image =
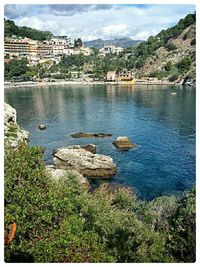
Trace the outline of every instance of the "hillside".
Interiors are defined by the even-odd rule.
[[[4,19],[4,37],[10,37],[13,35],[17,36],[18,37],[26,37],[35,40],[43,41],[44,40],[50,39],[53,35],[51,32],[47,31],[42,31],[38,30],[28,27],[22,26],[24,27],[17,26],[12,20],[8,20]]]
[[[90,41],[83,42],[86,47],[93,47],[99,49],[100,49],[106,45],[110,45],[111,44],[116,46],[119,47],[128,48],[126,47],[134,46],[134,47],[138,45],[138,44],[142,42],[141,40],[134,40],[130,38],[114,38],[116,39],[111,40],[113,39],[106,40],[98,39]]]
[[[137,64],[136,66],[139,70],[140,76],[147,76],[156,77],[160,79],[166,78],[172,81],[176,80],[180,82],[186,80],[195,79],[196,55],[196,14],[188,14],[185,18],[180,20],[178,24],[166,30],[162,30],[159,34],[154,37],[149,37],[148,42],[143,42],[136,48],[135,53],[135,57],[137,57]]]

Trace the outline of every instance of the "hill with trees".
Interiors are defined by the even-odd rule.
[[[98,80],[104,80],[106,76],[107,71],[114,71],[119,72],[124,70],[133,71],[135,74],[136,78],[147,77],[154,77],[160,80],[164,80],[183,84],[188,82],[195,83],[196,75],[196,13],[187,15],[184,19],[180,20],[177,25],[162,31],[155,36],[150,36],[147,41],[140,42],[140,45],[126,47],[123,52],[116,54],[107,54],[103,57],[99,55],[99,50],[93,46],[93,54],[86,56],[82,54],[68,56],[64,55],[58,64],[49,64],[45,63],[30,67],[26,71],[23,67],[20,74],[24,75],[28,70],[28,73],[36,73],[39,78],[70,79],[72,71],[82,72],[88,75],[88,77]],[[17,34],[22,35],[21,31],[28,37],[36,39],[47,38],[52,35],[48,32],[42,32],[25,27],[19,27],[10,21],[5,21],[5,35]],[[15,69],[18,76],[18,71],[16,68],[16,61],[15,64],[8,63],[5,70],[5,76],[8,80],[11,75],[16,76],[12,69],[12,64]],[[74,44],[76,48],[82,46],[82,40],[79,38],[75,40]],[[101,39],[97,39],[93,45],[97,46],[102,44]],[[25,33],[28,31],[29,35]]]
[[[53,35],[51,32],[47,31],[42,31],[38,30],[28,27],[25,26],[21,27],[16,25],[13,20],[8,20],[4,19],[4,37],[11,37],[14,35],[18,37],[26,37],[35,40],[41,41],[49,39],[54,36]]]

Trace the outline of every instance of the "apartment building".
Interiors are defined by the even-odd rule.
[[[116,53],[118,54],[124,50],[122,47],[117,47],[113,45],[105,45],[104,47],[99,50],[100,55],[106,56],[104,55],[112,53]]]
[[[6,38],[4,44],[4,51],[5,55],[18,56],[27,56],[30,52],[30,47],[29,40],[31,39],[25,38],[22,39]]]

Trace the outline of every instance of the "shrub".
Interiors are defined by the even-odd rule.
[[[176,45],[172,44],[174,43],[170,43],[165,46],[167,50],[168,51],[172,51],[177,49]]]
[[[197,45],[196,44],[196,39],[193,39],[191,42],[191,46]]]
[[[170,226],[168,246],[170,252],[175,258],[179,262],[195,262],[196,238],[195,231],[196,233],[196,220],[195,197],[195,189],[192,190],[185,193],[183,198],[179,200],[179,206],[175,214],[172,218],[170,222]]]
[[[177,62],[177,67],[180,72],[182,73],[190,69],[190,68],[192,61],[191,57],[188,56],[184,57],[178,64]]]
[[[76,176],[63,177],[57,181],[52,180],[45,174],[45,167],[42,157],[42,150],[37,147],[29,147],[22,143],[16,151],[6,146],[5,153],[5,233],[8,234],[10,223],[16,223],[17,231],[11,244],[5,246],[5,262],[12,262],[110,262],[169,262],[178,261],[185,262],[194,260],[195,238],[194,234],[195,228],[194,216],[195,212],[194,199],[194,192],[186,194],[183,200],[177,201],[172,197],[162,197],[147,203],[138,200],[135,193],[127,188],[119,188],[112,191],[106,184],[102,185],[92,193],[88,193],[78,182]],[[168,236],[174,237],[169,240]],[[175,207],[178,202],[178,209]]]
[[[178,79],[179,75],[176,73],[177,74],[173,74],[173,75],[169,77],[169,81],[172,82],[176,81]]]

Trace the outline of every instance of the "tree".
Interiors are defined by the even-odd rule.
[[[74,42],[74,46],[75,48],[79,48],[83,46],[83,42],[82,42],[81,38],[77,38],[79,39],[75,39]]]

